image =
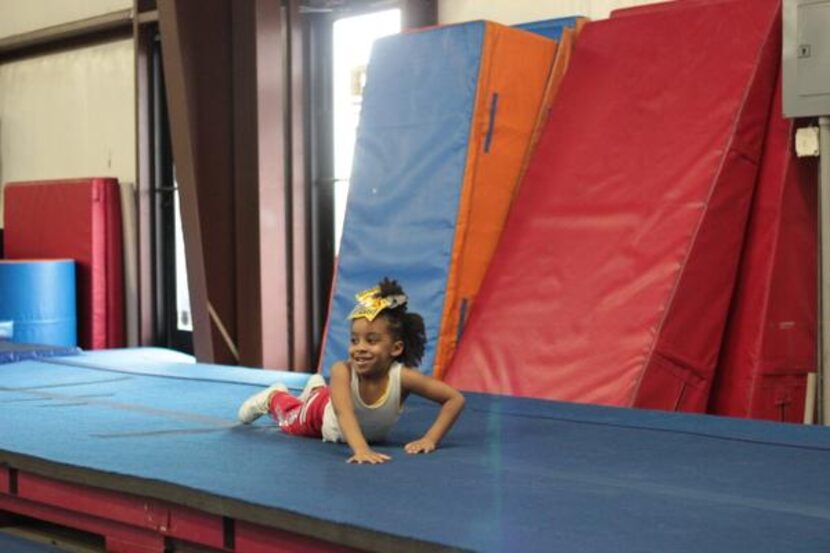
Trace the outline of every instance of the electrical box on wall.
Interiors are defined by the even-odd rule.
[[[830,0],[784,0],[783,19],[783,87],[784,113],[786,117],[819,116],[830,115]]]

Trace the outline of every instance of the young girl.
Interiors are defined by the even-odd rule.
[[[325,441],[345,441],[353,451],[349,463],[381,463],[391,460],[389,456],[372,450],[368,443],[382,441],[398,419],[408,394],[413,393],[441,404],[441,408],[435,421],[422,437],[407,444],[404,449],[408,454],[431,453],[454,423],[464,406],[464,398],[457,390],[412,368],[417,366],[423,356],[426,339],[423,319],[419,314],[407,312],[407,299],[397,282],[384,278],[378,286],[357,295],[358,304],[348,317],[352,321],[348,362],[339,361],[332,367],[330,387],[326,387],[321,375],[312,376],[299,398],[290,395],[284,385],[276,384],[250,397],[239,408],[239,420],[246,424],[270,412],[284,433],[321,438]]]

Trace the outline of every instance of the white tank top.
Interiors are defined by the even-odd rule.
[[[401,363],[395,361],[390,368],[386,392],[376,404],[368,405],[360,398],[359,387],[359,379],[354,370],[351,371],[350,384],[352,401],[355,414],[362,432],[367,442],[376,442],[384,440],[389,431],[398,420],[403,410],[401,403]],[[343,441],[333,404],[330,400],[324,411],[322,430],[322,437],[324,441]]]

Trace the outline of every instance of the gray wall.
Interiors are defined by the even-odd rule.
[[[131,39],[114,42],[0,64],[0,183],[25,180],[89,176],[114,176],[124,183],[135,183],[134,55]],[[131,7],[132,0],[0,0],[0,39]]]

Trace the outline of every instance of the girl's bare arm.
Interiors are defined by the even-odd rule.
[[[413,393],[431,400],[442,405],[438,415],[433,423],[422,438],[409,443],[405,447],[406,453],[428,453],[434,450],[442,439],[451,428],[464,407],[465,399],[461,393],[445,383],[409,368],[403,368],[401,374],[401,380],[402,390],[407,393]]]

